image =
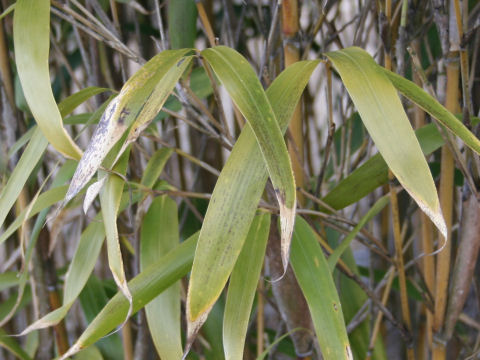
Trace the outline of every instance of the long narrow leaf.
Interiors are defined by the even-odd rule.
[[[141,271],[179,245],[179,231],[177,215],[177,206],[175,202],[165,195],[154,199],[145,216],[142,224],[140,250],[140,267]],[[181,316],[180,300],[180,283],[178,282],[171,286],[147,305],[145,310],[149,329],[158,354],[161,359],[179,359],[182,355],[181,328],[180,320]]]
[[[128,289],[120,247],[117,224],[117,218],[124,186],[124,180],[115,174],[99,174],[99,176],[107,178],[104,189],[100,193],[101,210],[104,224],[107,246],[108,260],[109,266],[115,281],[117,285],[129,301],[131,306],[132,302],[132,296],[129,289]],[[126,151],[114,168],[115,172],[124,175],[128,166],[129,151]],[[126,318],[130,315],[131,307],[130,309]]]
[[[223,324],[223,340],[225,356],[226,360],[243,358],[245,339],[252,306],[256,290],[262,267],[270,226],[270,214],[263,214],[255,217],[248,234],[243,248],[233,269],[229,284]]]
[[[109,152],[133,123],[139,113],[149,99],[157,85],[163,90],[165,98],[154,98],[154,102],[162,105],[172,90],[179,77],[183,74],[184,66],[176,66],[190,50],[189,49],[165,51],[155,56],[131,77],[122,88],[118,96],[110,102],[103,115],[77,168],[64,201],[64,204],[71,200],[86,184],[93,176]]]
[[[235,104],[248,122],[257,140],[276,194],[280,209],[282,262],[286,270],[288,262],[288,254],[294,223],[296,204],[296,190],[292,167],[284,139],[274,112],[266,95],[257,77],[250,64],[238,53],[233,49],[223,46],[203,50],[202,55],[212,68],[226,89]],[[197,308],[195,302],[188,307],[192,311],[191,316],[192,320],[204,310]]]
[[[62,118],[54,98],[51,86],[49,67],[48,68],[50,37],[50,0],[19,0],[16,4],[14,16],[14,41],[16,65],[24,94],[30,109],[43,134],[54,147],[65,156],[75,159],[80,159],[82,152],[63,128]]]
[[[358,110],[365,125],[382,156],[397,179],[437,227],[442,234],[446,237],[446,225],[441,210],[435,186],[427,163],[394,87],[385,74],[370,56],[370,55],[360,48],[353,47],[325,54],[333,64],[341,76],[342,80]]]
[[[293,239],[290,261],[296,277],[308,304],[324,360],[339,360],[344,359],[353,360],[346,329],[341,305],[329,267],[315,234],[306,221],[297,216]]]
[[[478,154],[480,154],[480,140],[470,131],[466,128],[460,120],[459,120],[433,97],[426,92],[413,82],[398,75],[392,72],[382,68],[385,74],[398,91],[415,103],[428,113],[439,121],[452,132],[457,136],[464,141],[464,143]]]
[[[247,125],[243,130],[232,151],[218,179],[209,204],[202,227],[195,258],[195,266],[192,272],[188,297],[206,314],[213,305],[224,287],[240,252],[254,216],[268,177],[263,158],[251,128]],[[279,75],[267,90],[267,95],[277,118],[281,131],[285,131],[300,96],[318,62],[312,61],[303,61],[291,66]]]

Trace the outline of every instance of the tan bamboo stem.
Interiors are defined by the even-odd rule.
[[[454,158],[449,148],[446,145],[442,147],[441,157],[440,194],[440,202],[447,228],[447,238],[440,237],[438,247],[444,246],[443,250],[437,255],[437,260],[435,286],[435,302],[433,327],[433,331],[437,334],[437,338],[440,339],[444,321],[445,312],[448,296],[448,288],[450,268],[451,248],[451,243],[450,238],[453,214],[454,176]],[[447,80],[446,99],[445,105],[448,110],[454,113],[458,110],[459,84],[459,68],[458,61],[449,61],[446,67]],[[446,358],[446,343],[440,340],[433,343],[433,360],[441,360]],[[452,54],[450,60],[453,60],[458,54]]]
[[[284,42],[284,52],[285,68],[300,60],[300,46],[297,38],[299,29],[299,23],[298,0],[283,0],[281,13],[282,17],[282,30]],[[300,101],[293,114],[289,124],[289,129],[293,143],[290,140],[288,146],[289,151],[296,183],[297,187],[304,188],[304,169],[303,171],[304,155],[303,122],[302,118],[301,101]],[[304,198],[302,192],[297,192],[297,197],[299,204],[304,204]]]

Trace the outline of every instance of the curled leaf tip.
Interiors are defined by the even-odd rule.
[[[282,262],[284,269],[284,275],[288,266],[289,254],[290,246],[294,227],[295,219],[295,201],[294,206],[290,208],[286,206],[284,202],[279,202],[280,210],[280,217],[281,239],[281,252]]]
[[[443,237],[448,241],[448,236],[447,227],[440,207],[438,205],[435,212],[432,208],[426,205],[419,201],[418,204],[421,209],[430,219],[435,225],[440,232]]]
[[[187,306],[187,338],[183,356],[182,355],[182,360],[184,360],[188,354],[197,336],[200,329],[205,322],[211,309],[211,307],[206,311],[199,315],[195,320],[191,320],[188,308],[189,308],[188,303]]]
[[[65,353],[58,359],[61,360],[65,360],[72,356],[73,355],[79,352],[82,348],[76,343]]]

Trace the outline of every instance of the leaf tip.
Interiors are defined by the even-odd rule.
[[[285,202],[281,201],[279,197],[280,217],[281,239],[281,254],[282,262],[284,269],[284,274],[288,266],[288,263],[290,247],[294,226],[295,220],[295,202],[293,207],[290,208],[286,206]]]
[[[210,309],[200,314],[195,320],[191,320],[191,318],[188,303],[187,306],[187,338],[185,346],[184,353],[181,360],[184,360],[188,354],[197,336],[200,329],[205,322],[208,316]]]

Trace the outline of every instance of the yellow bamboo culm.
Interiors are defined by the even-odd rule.
[[[441,164],[440,187],[439,193],[441,206],[447,228],[447,239],[439,238],[438,247],[444,246],[443,250],[437,255],[435,287],[435,303],[433,325],[433,331],[437,337],[433,343],[433,360],[441,360],[446,359],[446,346],[445,342],[441,341],[441,332],[443,327],[448,295],[448,284],[450,268],[451,248],[451,241],[450,239],[453,213],[454,177],[454,158],[448,146],[443,145],[441,155]],[[458,111],[459,101],[459,78],[458,53],[453,53],[446,67],[447,81],[447,89],[445,106],[450,111],[454,113]]]
[[[282,30],[284,41],[284,54],[285,68],[300,60],[300,45],[297,39],[299,28],[298,0],[284,0],[282,3]],[[304,188],[304,171],[303,169],[304,159],[303,121],[300,101],[296,107],[289,125],[289,130],[293,143],[289,140],[288,148],[297,187]],[[298,190],[297,195],[298,202],[301,206],[304,202],[304,195]]]

